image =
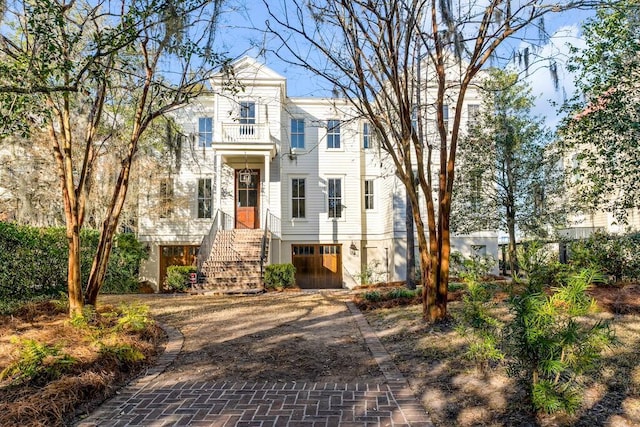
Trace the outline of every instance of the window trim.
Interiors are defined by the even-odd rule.
[[[372,138],[371,125],[368,121],[364,121],[363,123],[362,132],[362,147],[365,151],[372,148]]]
[[[342,121],[338,119],[328,119],[326,129],[326,146],[327,150],[334,151],[342,151],[343,149],[341,134],[341,129]],[[334,146],[329,146],[330,138]],[[336,148],[335,144],[337,136],[337,143],[338,143]],[[333,123],[337,121],[337,125]],[[334,131],[337,129],[337,132]]]
[[[213,141],[213,118],[209,116],[198,117],[198,147],[203,148],[211,148]],[[210,129],[206,131],[206,125],[204,132],[202,129],[202,125],[207,122],[210,124]]]
[[[344,206],[343,202],[345,197],[344,187],[344,176],[331,176],[326,178],[326,197],[327,219],[334,221],[342,221],[346,220],[346,216],[344,214]],[[331,181],[338,181],[340,184],[340,193],[339,198],[333,197],[330,196],[330,191]],[[331,210],[330,206],[331,204],[331,200],[339,200],[340,206],[339,212],[339,216],[331,216]]]
[[[377,205],[375,202],[375,192],[376,194],[375,185],[375,179],[371,178],[363,178],[363,206],[364,210],[368,212],[372,212],[376,210]],[[370,194],[367,194],[367,183],[370,183],[370,190],[371,190]],[[368,200],[369,198],[371,206],[367,208]]]
[[[196,205],[196,219],[211,219],[213,216],[213,203],[214,199],[213,184],[213,179],[209,177],[197,178]],[[209,212],[209,216],[201,216],[201,202],[203,203],[209,201],[210,205]],[[209,181],[209,197],[200,193],[201,188],[206,189],[206,181]],[[204,187],[201,187],[201,182],[204,182]],[[203,212],[204,210],[204,204],[203,206]]]
[[[292,117],[290,120],[290,148],[298,150],[305,150],[306,145],[305,130],[305,122],[304,118],[298,118]],[[301,122],[302,126],[302,132],[294,132],[293,124],[294,121]],[[297,146],[299,145],[294,146],[293,142],[294,140],[294,136],[300,136],[301,134],[302,140],[302,146]]]
[[[292,176],[289,180],[291,189],[290,198],[291,205],[290,209],[291,219],[295,221],[307,220],[306,214],[307,200],[307,188],[306,177],[298,176]],[[293,180],[303,181],[304,185],[304,192],[303,197],[298,196],[294,198],[294,187]],[[294,200],[302,200],[304,203],[303,216],[294,216]]]

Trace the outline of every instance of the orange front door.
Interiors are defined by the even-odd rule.
[[[236,187],[236,197],[235,228],[251,228],[249,229],[259,228],[259,194],[260,174],[258,169],[244,169],[242,170],[236,170],[235,189]]]

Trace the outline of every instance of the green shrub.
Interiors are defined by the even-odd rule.
[[[123,304],[119,306],[120,313],[118,317],[116,330],[143,331],[153,320],[150,316],[148,306],[141,304]]]
[[[196,266],[171,266],[167,268],[167,275],[165,279],[163,289],[167,292],[184,292],[190,287],[190,274],[198,272]]]
[[[0,222],[0,301],[10,305],[11,301],[27,301],[37,297],[56,298],[62,292],[67,293],[67,273],[68,251],[64,228],[38,228],[27,226],[21,226],[11,223]],[[120,234],[115,237],[114,247],[109,263],[102,292],[131,292],[137,290],[138,271],[140,260],[147,258],[147,252],[132,234]],[[81,276],[84,284],[87,280],[97,246],[99,234],[97,230],[83,229],[81,233]]]
[[[368,291],[363,294],[363,298],[368,301],[375,302],[381,301],[382,300],[382,296],[380,292],[378,291]]]
[[[354,274],[354,278],[356,279],[363,285],[375,283],[379,283],[385,276],[385,272],[380,269],[380,261],[375,260],[370,262],[362,272]]]
[[[100,343],[100,354],[104,356],[113,356],[120,364],[127,365],[135,363],[145,359],[144,353],[128,344],[108,344]]]
[[[492,362],[497,362],[503,359],[504,355],[500,348],[501,342],[501,331],[503,326],[490,311],[494,306],[493,297],[495,290],[495,284],[479,281],[486,272],[487,263],[479,259],[475,260],[464,260],[464,268],[459,274],[465,281],[465,290],[462,300],[462,309],[456,317],[457,324],[456,328],[459,334],[467,339],[468,345],[466,357],[474,362],[477,368],[484,372],[489,368]],[[472,265],[476,263],[480,265]]]
[[[527,286],[522,295],[513,297],[510,303],[514,317],[507,327],[505,335],[505,346],[510,357],[509,373],[522,380],[529,385],[532,401],[537,410],[550,413],[560,411],[572,413],[579,407],[581,393],[577,376],[594,366],[599,359],[602,350],[616,342],[613,333],[606,322],[599,321],[589,325],[578,319],[593,311],[596,303],[586,292],[591,284],[603,278],[593,269],[586,269],[571,277],[550,295],[533,286]]]
[[[398,287],[391,290],[385,295],[386,299],[410,298],[414,298],[417,294],[416,290],[412,290],[407,288],[402,287]]]
[[[293,287],[295,283],[295,276],[296,270],[292,263],[285,264],[271,264],[266,266],[264,276],[264,282],[267,289],[280,289]]]
[[[624,235],[617,235],[600,232],[595,232],[587,239],[573,242],[569,245],[570,251],[570,263],[579,268],[596,268],[617,280],[625,278],[636,280],[640,279],[640,239],[640,233],[632,233]]]
[[[60,345],[53,346],[42,343],[35,340],[27,339],[20,341],[14,339],[11,341],[19,346],[18,354],[15,361],[5,368],[0,374],[0,379],[11,378],[11,382],[15,384],[19,384],[27,382],[31,382],[35,384],[43,384],[59,377],[70,367],[76,363],[76,360],[68,354],[61,352]]]

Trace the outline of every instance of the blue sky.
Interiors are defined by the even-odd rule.
[[[231,5],[232,10],[221,16],[218,40],[221,47],[235,57],[247,54],[256,57],[277,72],[287,78],[288,95],[297,97],[316,96],[325,96],[330,93],[330,88],[325,81],[310,74],[304,70],[280,62],[272,55],[260,57],[260,47],[264,42],[264,35],[255,28],[263,28],[268,17],[262,0],[236,0]],[[548,126],[554,128],[559,119],[556,109],[551,103],[561,104],[565,98],[571,96],[574,90],[573,77],[564,68],[569,50],[569,45],[584,46],[580,34],[583,21],[594,15],[594,10],[584,11],[576,10],[565,13],[550,14],[545,17],[545,27],[550,36],[548,44],[538,47],[541,56],[553,57],[558,64],[559,87],[555,89],[548,67],[548,61],[532,66],[526,78],[532,86],[532,92],[537,98],[533,114],[545,117]],[[281,4],[279,0],[273,4]]]

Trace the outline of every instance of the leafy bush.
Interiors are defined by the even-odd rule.
[[[539,245],[531,245],[521,257],[521,264],[527,272],[528,280],[522,293],[511,297],[509,304],[513,317],[505,326],[491,314],[492,298],[491,285],[478,281],[477,274],[467,274],[465,278],[467,290],[463,298],[461,312],[456,318],[458,332],[469,341],[467,357],[475,361],[479,368],[486,370],[491,363],[506,358],[508,362],[508,373],[529,385],[531,399],[536,410],[551,413],[561,411],[572,413],[579,407],[581,393],[578,375],[595,366],[603,349],[615,342],[614,335],[606,322],[599,321],[588,324],[583,318],[595,309],[595,301],[587,294],[588,286],[603,279],[595,269],[586,269],[574,274],[569,274],[565,271],[554,271],[548,265],[548,258]],[[549,292],[549,283],[560,284]]]
[[[140,350],[135,348],[129,344],[115,343],[117,344],[108,344],[100,343],[100,354],[104,356],[112,356],[122,364],[127,365],[141,361],[145,359],[144,354]]]
[[[458,333],[467,339],[468,343],[466,354],[467,358],[473,361],[482,372],[486,371],[492,362],[503,360],[504,355],[500,348],[502,323],[490,314],[490,309],[495,305],[493,302],[494,284],[479,281],[486,272],[488,264],[480,260],[464,260],[465,269],[459,274],[465,281],[465,292],[462,299],[462,310],[456,318]],[[474,266],[476,262],[481,265]]]
[[[382,300],[382,296],[380,292],[378,291],[368,291],[363,294],[363,298],[368,301],[375,302],[381,301]]]
[[[31,382],[35,384],[43,384],[49,381],[60,377],[64,371],[76,363],[76,360],[68,354],[61,352],[61,345],[56,345],[52,346],[35,340],[27,339],[20,341],[14,339],[12,342],[19,345],[18,354],[15,361],[5,368],[0,374],[0,379],[11,378],[11,383],[18,384],[26,382]]]
[[[190,274],[198,272],[196,266],[171,266],[167,268],[167,275],[165,279],[163,289],[167,292],[184,292],[190,287]]]
[[[120,304],[119,309],[120,313],[117,322],[117,330],[140,331],[144,330],[153,321],[149,313],[149,307],[141,304]]]
[[[536,286],[527,286],[522,295],[514,297],[510,304],[515,317],[506,328],[505,345],[511,361],[509,368],[510,374],[523,380],[530,385],[532,401],[537,410],[550,413],[560,411],[571,413],[578,409],[580,393],[577,375],[594,366],[604,348],[615,343],[614,335],[607,323],[600,321],[590,325],[584,324],[577,319],[595,310],[595,302],[586,292],[591,284],[603,278],[593,269],[586,269],[572,276],[551,295],[539,291]]]
[[[496,260],[491,256],[475,256],[468,258],[456,251],[452,253],[450,258],[451,266],[451,272],[452,276],[464,278],[469,275],[479,278],[486,276],[493,269],[496,264]]]
[[[0,298],[5,304],[14,301],[27,301],[37,297],[56,298],[62,292],[67,293],[67,273],[68,251],[64,228],[38,228],[0,222]],[[137,290],[138,267],[141,260],[147,258],[147,253],[132,234],[120,234],[115,237],[115,243],[110,259],[102,292],[132,292]],[[81,233],[81,273],[83,282],[87,280],[92,260],[97,248],[98,230],[84,229]]]
[[[365,292],[362,296],[365,300],[372,302],[389,301],[389,300],[406,298],[409,299],[415,298],[417,296],[421,294],[421,289],[412,290],[407,288],[399,287],[392,289],[388,291],[382,292],[375,290]]]
[[[384,278],[385,272],[380,270],[380,261],[375,260],[370,262],[362,272],[354,274],[354,278],[358,280],[362,285],[370,284],[379,282]]]
[[[264,282],[267,289],[276,289],[280,290],[284,288],[289,288],[294,286],[296,269],[290,262],[286,264],[271,264],[266,266],[264,276]]]
[[[613,276],[614,280],[619,280],[624,278],[640,280],[640,240],[640,233],[632,233],[624,235],[615,235],[602,232],[595,232],[587,239],[570,243],[570,262],[578,268],[595,268],[603,271],[606,275]]]

